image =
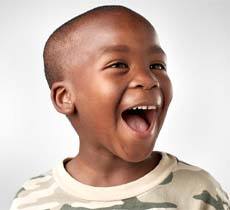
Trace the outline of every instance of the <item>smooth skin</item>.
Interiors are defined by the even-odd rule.
[[[157,35],[154,29],[144,22],[140,17],[131,15],[127,12],[122,11],[102,14],[93,19],[85,26],[84,24],[79,28],[77,33],[72,35],[73,42],[67,63],[68,71],[64,81],[55,82],[52,86],[51,91],[51,96],[53,104],[58,111],[66,115],[79,135],[80,142],[79,153],[65,165],[67,171],[73,178],[85,184],[98,187],[106,187],[124,184],[136,180],[152,170],[157,166],[161,158],[160,154],[155,152],[150,156],[153,149],[167,112],[170,103],[172,98],[172,86],[165,67],[166,60],[166,56],[160,46]],[[122,111],[127,108],[140,102],[155,103],[157,101],[162,105],[157,111],[157,115],[154,119],[156,126],[149,135],[144,137],[125,127],[121,115]],[[78,41],[76,45],[74,39]]]

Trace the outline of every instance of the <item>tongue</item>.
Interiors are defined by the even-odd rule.
[[[148,128],[149,127],[147,123],[143,118],[138,115],[128,115],[126,118],[126,122],[128,125],[128,126],[137,131],[140,132],[146,131]]]

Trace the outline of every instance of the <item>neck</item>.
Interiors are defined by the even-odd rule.
[[[144,160],[140,162],[129,162],[125,161],[118,157],[113,154],[109,156],[104,154],[97,151],[88,150],[88,153],[81,152],[79,149],[79,154],[68,162],[65,167],[69,174],[74,178],[80,182],[84,184],[101,187],[111,186],[124,184],[135,180],[143,176],[155,168],[158,164],[161,158],[159,153],[154,152],[148,157]]]

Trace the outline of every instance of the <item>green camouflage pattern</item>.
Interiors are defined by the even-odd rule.
[[[141,194],[136,196],[121,200],[107,201],[93,201],[80,199],[64,191],[55,181],[52,175],[52,170],[51,170],[44,174],[32,178],[24,183],[21,189],[17,192],[15,197],[13,200],[10,210],[81,210],[96,209],[94,210],[121,209],[123,210],[128,209],[137,210],[143,209],[166,210],[173,210],[177,209],[182,210],[230,210],[230,202],[227,193],[223,190],[218,182],[206,171],[198,167],[190,165],[177,159],[177,166],[160,184]]]

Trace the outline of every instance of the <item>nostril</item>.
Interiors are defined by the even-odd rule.
[[[143,89],[146,90],[148,90],[154,88],[159,87],[159,84],[158,80],[153,80],[155,81],[152,81],[148,83],[147,82],[144,86],[143,84]]]
[[[142,88],[146,90],[148,90],[154,88],[161,86],[160,85],[159,81],[157,77],[151,73],[151,76],[150,73],[143,72],[139,74],[137,74],[137,76],[131,81],[130,86],[132,88]]]

